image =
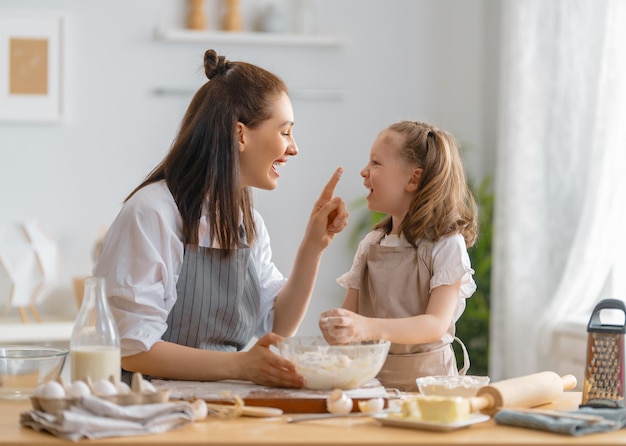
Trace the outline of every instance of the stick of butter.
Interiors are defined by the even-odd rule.
[[[465,420],[469,418],[470,410],[470,405],[469,400],[461,397],[427,395],[423,395],[403,401],[401,411],[404,416],[420,419],[424,421],[445,422],[456,422]]]

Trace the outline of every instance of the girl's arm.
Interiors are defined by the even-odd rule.
[[[350,339],[346,341],[340,339],[340,337],[347,334],[348,330],[344,330],[342,325],[335,325],[336,320],[340,324],[339,320],[335,315],[339,309],[334,309],[322,313],[318,323],[321,333],[329,344],[340,344],[352,341]],[[343,304],[341,309],[346,311],[346,316],[358,312],[358,304],[359,290],[355,288],[348,288]]]
[[[322,319],[325,319],[326,327],[323,331],[328,342],[337,344],[351,342],[382,339],[401,344],[419,344],[433,342],[441,339],[449,328],[457,305],[461,280],[452,285],[442,285],[432,290],[427,309],[425,314],[404,318],[368,318],[355,313],[348,305],[353,305],[354,296],[358,297],[358,290],[354,293],[348,292],[343,308],[330,310],[322,314]]]
[[[348,213],[344,202],[338,197],[333,198],[334,190],[344,169],[338,167],[315,204],[301,244],[297,252],[293,268],[287,282],[276,298],[274,309],[274,320],[273,331],[282,336],[292,336],[295,332],[303,319],[311,297],[317,275],[322,253],[332,240],[335,234],[341,232],[347,224]]]
[[[358,312],[358,304],[359,290],[354,288],[348,288],[348,292],[346,294],[342,308],[354,312]]]
[[[451,285],[442,285],[432,290],[427,309],[425,314],[415,316],[407,318],[394,319],[364,318],[366,327],[365,331],[367,339],[387,339],[394,343],[409,344],[420,344],[439,341],[447,331],[453,318],[458,301],[459,292],[461,281]]]

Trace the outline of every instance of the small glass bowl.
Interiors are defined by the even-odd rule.
[[[470,397],[475,396],[480,388],[485,386],[491,381],[488,376],[462,375],[458,376],[429,376],[417,378],[416,383],[420,394],[427,395]]]
[[[69,351],[64,348],[58,348],[39,346],[0,345],[0,399],[16,400],[27,399],[31,396],[37,386],[49,380],[55,380],[59,378]]]

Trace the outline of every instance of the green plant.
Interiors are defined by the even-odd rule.
[[[478,187],[474,187],[472,183],[469,184],[478,206],[479,226],[479,236],[475,245],[468,250],[472,266],[475,272],[473,278],[476,284],[477,288],[471,298],[466,300],[466,309],[456,324],[456,335],[465,343],[469,353],[471,365],[468,373],[479,375],[488,375],[489,342],[490,288],[491,287],[493,206],[494,198],[492,190],[492,183],[490,178],[485,178]],[[462,355],[459,349],[455,349],[458,364],[462,364]]]
[[[479,236],[476,244],[468,251],[475,273],[473,277],[478,289],[466,303],[466,308],[463,314],[456,324],[456,334],[465,344],[469,352],[471,365],[468,373],[479,375],[488,375],[490,294],[492,255],[492,242],[493,196],[491,179],[487,177],[476,188],[470,180],[469,185],[477,203],[479,218]],[[356,223],[349,237],[350,248],[355,249],[358,243],[373,226],[384,218],[385,214],[369,211],[366,205],[368,201],[363,197],[351,203],[351,217]],[[458,364],[463,365],[462,352],[458,344],[453,343]]]
[[[382,220],[386,214],[378,212],[372,212],[367,209],[367,200],[365,196],[352,202],[350,206],[351,210],[350,217],[351,220],[355,218],[356,224],[349,236],[349,244],[351,249],[356,249],[360,240],[371,230],[373,226]]]

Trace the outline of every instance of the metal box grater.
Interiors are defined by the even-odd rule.
[[[624,335],[626,331],[626,307],[623,301],[615,299],[607,299],[599,301],[593,311],[587,327],[588,336],[587,359],[583,388],[581,407],[624,408],[624,379],[625,375],[624,366]],[[624,315],[624,321],[621,325],[603,324],[600,317],[601,310],[620,310]]]

